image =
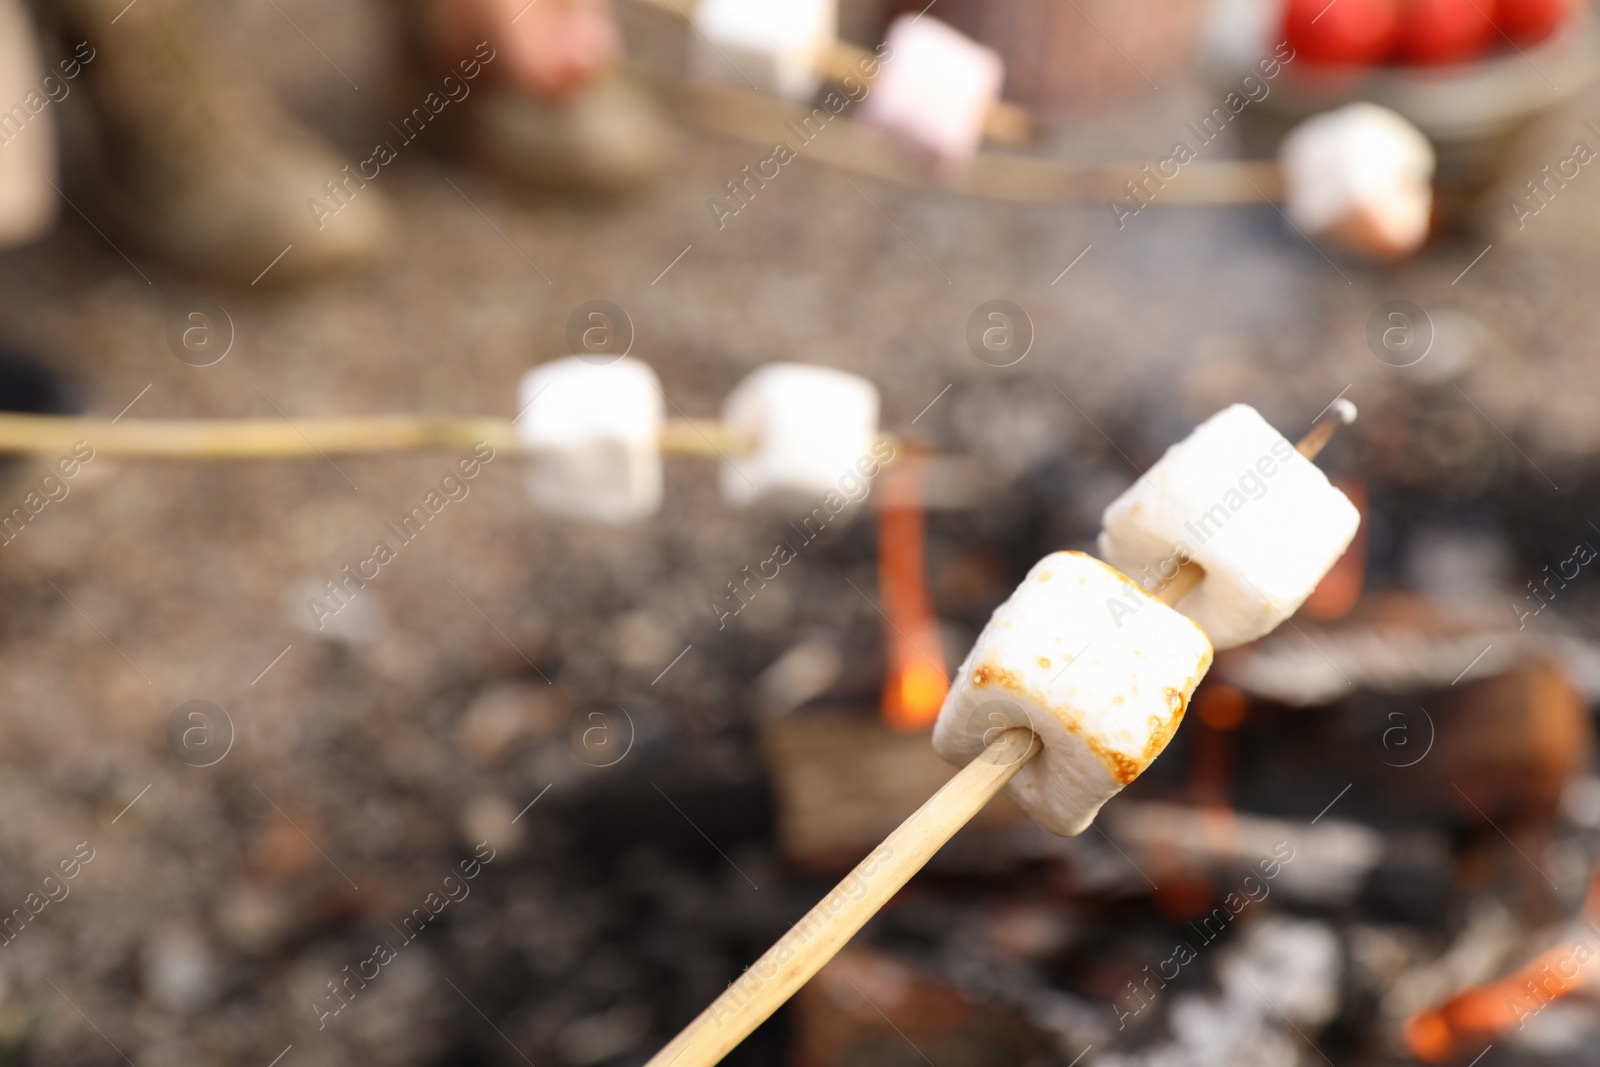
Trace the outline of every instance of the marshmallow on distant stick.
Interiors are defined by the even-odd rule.
[[[39,62],[40,45],[25,4],[18,0],[0,0],[0,100],[12,110],[3,113],[4,152],[0,154],[0,246],[32,240],[43,234],[56,220],[58,197],[53,184],[57,174],[54,110],[44,111],[47,83]],[[24,106],[23,100],[39,101],[39,107]],[[65,98],[67,86],[61,82]]]
[[[530,495],[541,508],[564,517],[621,525],[647,517],[659,508],[664,490],[659,440],[663,421],[663,400],[656,374],[645,364],[629,357],[603,366],[571,356],[541,365],[522,378],[517,429],[521,447],[533,458],[527,481]]]
[[[794,363],[765,364],[742,380],[725,400],[721,414],[725,430],[753,441],[754,452],[730,457],[723,465],[721,482],[724,499],[741,506],[774,494],[816,501],[867,480],[893,453],[884,454],[878,443],[879,394],[875,386],[864,378],[835,369]]]
[[[1055,834],[1072,835],[1083,832],[1103,804],[1144,770],[1173,736],[1193,691],[1212,662],[1212,645],[1197,624],[1158,601],[1125,575],[1083,553],[1058,551],[1038,562],[1009,599],[996,610],[956,675],[933,732],[933,745],[942,757],[961,766],[973,760],[1007,727],[1030,728],[1043,742],[1043,752],[1015,775],[1006,790],[1033,819]]]
[[[998,100],[1005,71],[1000,56],[932,17],[925,15],[899,17],[891,27],[882,64],[863,105],[863,120],[914,151],[929,156],[942,170],[962,169],[976,153],[983,136],[985,117]]]
[[[756,89],[800,103],[809,102],[819,86],[821,64],[837,33],[837,0],[701,0],[691,17],[696,31],[690,38],[692,75],[701,81]]]
[[[1383,260],[1414,253],[1424,243],[1430,227],[1435,154],[1426,136],[1402,116],[1374,104],[1359,102],[1310,118],[1289,132],[1278,154],[1284,172],[1288,217],[1303,230]]]
[[[1193,559],[1205,572],[1199,583],[1175,606],[1203,627],[1216,649],[1242,645],[1266,634],[1295,612],[1347,548],[1359,525],[1359,512],[1324,474],[1248,405],[1235,404],[1206,420],[1188,438],[1170,447],[1162,458],[1105,510],[1099,544],[1103,558],[1150,587],[1174,573],[1177,553]]]

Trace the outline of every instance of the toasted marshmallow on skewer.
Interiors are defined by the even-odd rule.
[[[833,957],[997,792],[1005,788],[1042,827],[1067,836],[1084,830],[1102,805],[1135,777],[1164,749],[1180,722],[1190,696],[1212,661],[1212,645],[1195,621],[1168,607],[1211,580],[1190,563],[1167,574],[1158,599],[1116,570],[1078,552],[1058,552],[1041,560],[991,618],[958,673],[935,723],[933,743],[940,756],[964,766],[748,969],[752,982],[734,984],[650,1060],[646,1067],[713,1067]],[[1335,427],[1354,420],[1354,405],[1334,403],[1335,421],[1319,421],[1290,454],[1304,461],[1325,446]],[[1206,425],[1261,420],[1249,409],[1229,408]]]
[[[786,495],[812,501],[865,482],[891,457],[878,443],[879,394],[875,386],[864,378],[835,369],[794,363],[774,363],[761,367],[743,379],[727,397],[721,412],[725,431],[753,442],[754,451],[726,458],[720,479],[724,498],[735,505],[747,505],[767,496]]]
[[[701,0],[691,17],[696,31],[690,40],[690,73],[699,81],[756,89],[800,103],[809,102],[819,86],[821,62],[837,36],[837,0]]]
[[[527,486],[535,504],[548,511],[569,518],[621,525],[647,517],[658,509],[664,492],[660,444],[664,403],[655,372],[643,362],[628,357],[600,366],[577,356],[543,364],[526,374],[521,381],[517,430],[522,449],[532,457]]]
[[[998,100],[1005,70],[999,55],[930,16],[901,16],[891,27],[882,64],[863,105],[863,120],[917,153],[930,157],[937,167],[948,172],[961,169],[973,158],[982,140],[986,115]]]
[[[1141,773],[1167,744],[1182,718],[1188,699],[1212,662],[1212,645],[1197,624],[1149,595],[1124,574],[1080,552],[1056,552],[1038,562],[1009,599],[996,610],[955,677],[934,729],[933,746],[948,761],[965,766],[1007,727],[1027,727],[1040,737],[1044,750],[1007,785],[1007,791],[1033,819],[1056,834],[1073,835],[1085,830],[1103,804]]]
[[[1347,548],[1359,525],[1359,512],[1325,475],[1248,405],[1236,404],[1207,419],[1188,438],[1170,447],[1161,459],[1104,511],[1099,546],[1105,560],[1151,587],[1171,576],[1178,560],[1190,557],[1204,569],[1204,578],[1175,606],[1200,624],[1218,650],[1237,646],[1261,637],[1294,613]]]
[[[1308,119],[1288,133],[1278,153],[1284,173],[1288,217],[1303,230],[1384,260],[1414,253],[1426,240],[1430,223],[1435,154],[1426,136],[1402,116],[1374,104],[1359,102]]]

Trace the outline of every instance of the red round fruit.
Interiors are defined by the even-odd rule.
[[[1534,44],[1551,35],[1570,17],[1572,10],[1571,0],[1498,0],[1494,21],[1499,30],[1518,45]]]
[[[1382,63],[1391,56],[1398,42],[1401,26],[1399,0],[1287,0],[1283,33],[1299,59],[1315,64],[1366,66]]]
[[[1496,0],[1409,0],[1404,15],[1400,53],[1403,62],[1411,65],[1434,66],[1468,62],[1482,55],[1500,38],[1492,20],[1497,10]]]

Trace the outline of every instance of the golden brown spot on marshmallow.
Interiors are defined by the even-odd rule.
[[[1015,674],[1002,668],[988,664],[977,667],[973,675],[974,684],[982,686],[993,685],[1022,694],[1028,693]]]
[[[1109,748],[1091,738],[1084,738],[1091,749],[1106,765],[1115,780],[1121,785],[1126,786],[1135,780],[1143,769],[1142,765],[1124,754]]]
[[[1041,582],[1048,582],[1052,576],[1052,572],[1048,571],[1040,572],[1038,579]]]
[[[1187,697],[1184,691],[1168,687],[1162,691],[1171,713],[1164,719],[1152,715],[1150,722],[1150,735],[1145,747],[1146,762],[1153,761],[1165,748],[1175,733],[1185,714],[1187,703]],[[1199,681],[1195,678],[1194,685]]]
[[[1053,707],[1038,694],[1025,687],[1013,672],[991,664],[984,664],[975,669],[972,676],[975,685],[993,685],[1012,692],[1040,706],[1052,708],[1053,715],[1065,730],[1080,737],[1085,745],[1101,760],[1116,781],[1123,785],[1133,782],[1149,759],[1142,763],[1110,747],[1097,738],[1085,732],[1079,717],[1069,707]]]
[[[1151,716],[1149,720],[1149,738],[1136,756],[1118,751],[1084,730],[1080,716],[1070,706],[1056,706],[1025,686],[1014,672],[990,663],[977,666],[970,675],[975,686],[995,686],[1027,699],[1049,711],[1066,731],[1081,738],[1086,747],[1098,757],[1118,783],[1123,786],[1130,784],[1168,744],[1180,724],[1186,710],[1188,696],[1209,668],[1213,657],[1207,642],[1205,658],[1182,688],[1164,688],[1163,695],[1170,712],[1165,716]],[[1071,663],[1071,657],[1063,657],[1064,662]],[[1120,695],[1115,701],[1122,703]]]

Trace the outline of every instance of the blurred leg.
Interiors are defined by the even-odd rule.
[[[76,89],[83,94],[95,133],[90,157],[67,177],[117,228],[180,266],[247,284],[289,247],[269,276],[276,283],[367,263],[383,249],[392,224],[383,194],[345,168],[354,164],[288,117],[270,97],[203,35],[204,11],[179,0],[42,0],[42,6],[68,43],[88,42]]]
[[[482,64],[477,98],[470,106],[469,117],[455,132],[465,148],[519,185],[560,187],[572,192],[612,195],[632,190],[660,174],[674,153],[670,128],[647,93],[617,69],[623,49],[610,0],[411,0],[409,23],[414,53],[431,77],[439,77],[473,56],[494,56]]]
[[[559,98],[581,90],[610,69],[621,58],[621,41],[609,0],[480,0],[432,0],[426,12],[437,56],[449,62],[466,57],[479,42],[487,41],[498,51],[499,80],[517,89]]]

